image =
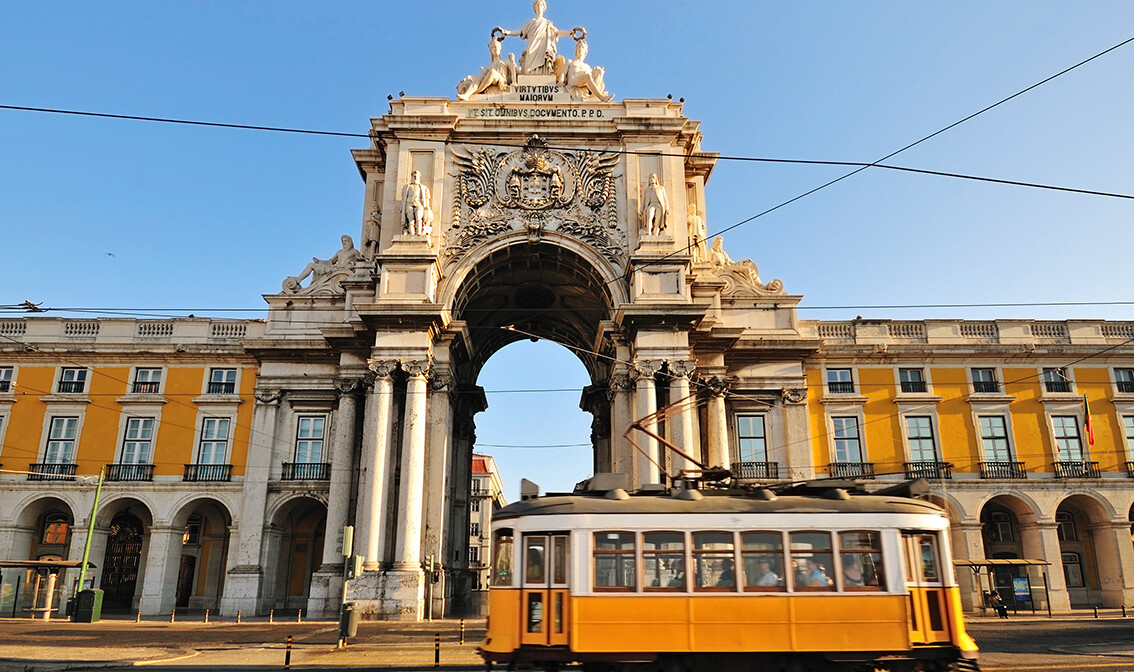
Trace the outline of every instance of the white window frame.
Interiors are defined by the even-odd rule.
[[[970,366],[968,369],[970,388],[973,394],[982,395],[1002,395],[1006,393],[1003,386],[1003,381],[999,367],[993,366]],[[974,375],[977,370],[984,371],[990,371],[992,374],[992,381],[978,381]],[[977,383],[991,383],[996,385],[996,391],[977,391]]]
[[[849,395],[855,395],[859,389],[856,378],[854,367],[825,367],[823,370],[823,383],[824,395],[834,395],[838,396]],[[849,383],[852,389],[847,392],[836,392],[831,390],[831,383]],[[848,380],[843,380],[841,375],[838,376],[840,380],[831,380],[831,374],[835,372],[844,372],[848,373]]]
[[[46,418],[46,440],[44,444],[41,462],[45,464],[75,464],[81,428],[81,416],[69,414],[53,415]],[[60,448],[66,453],[66,456],[60,454]]]
[[[89,376],[90,370],[88,367],[60,367],[54,389],[55,394],[79,395],[88,393]],[[60,388],[65,383],[77,383],[82,382],[82,389],[74,392],[62,392]]]
[[[1067,366],[1046,366],[1039,369],[1039,379],[1041,387],[1041,391],[1043,396],[1077,394],[1075,381],[1072,368]],[[1062,377],[1062,381],[1067,383],[1068,389],[1066,392],[1060,391],[1051,391],[1047,388],[1049,383],[1056,383],[1061,381],[1056,377]]]
[[[905,366],[895,367],[895,378],[898,382],[896,393],[900,395],[925,395],[931,393],[931,386],[929,378],[929,372],[926,367]],[[925,389],[921,391],[907,391],[903,388],[903,384],[906,383],[920,383]],[[921,376],[921,381],[907,381],[902,379],[907,372],[916,372]]]
[[[1052,450],[1057,462],[1089,462],[1088,448],[1085,444],[1082,428],[1082,419],[1080,415],[1068,413],[1052,413],[1048,418],[1052,441]],[[1066,431],[1068,419],[1074,427],[1075,431],[1074,438],[1077,440],[1080,457],[1066,457],[1059,441],[1071,438],[1070,435],[1060,433]]]
[[[228,464],[229,450],[231,446],[233,429],[235,422],[235,418],[227,415],[208,415],[203,416],[199,425],[197,438],[194,451],[194,464],[201,465],[205,464],[218,465]],[[214,423],[225,422],[225,435],[223,439],[213,437],[209,430],[211,426],[215,427]],[[215,460],[215,448],[216,444],[223,444],[223,453],[219,462]],[[210,447],[209,457],[211,461],[206,462],[202,461],[203,450],[207,443]]]
[[[985,462],[1014,462],[1016,453],[1012,439],[1010,416],[1005,413],[995,411],[983,412],[974,410],[976,432],[980,440],[981,454]],[[1001,421],[1004,432],[1003,437],[985,437],[984,426],[981,420],[985,418],[995,418]],[[1000,439],[1004,441],[1007,457],[1006,459],[992,458],[987,449],[987,441]]]
[[[769,457],[768,438],[768,415],[761,413],[735,413],[734,418],[734,426],[736,433],[736,462],[745,462],[767,463],[771,461]],[[762,445],[763,459],[746,459],[744,441],[756,441]],[[742,422],[745,418],[758,420],[762,434],[746,436],[741,433]]]
[[[161,394],[164,380],[164,371],[162,367],[155,367],[141,366],[134,369],[130,385],[129,393],[134,394]],[[156,384],[154,391],[135,391],[139,385],[147,385],[150,384]],[[153,377],[156,371],[156,378]]]
[[[144,465],[153,464],[153,449],[157,426],[157,417],[132,415],[124,418],[125,427],[121,435],[122,439],[120,444],[118,464]],[[144,446],[144,455],[140,458],[136,451],[140,446]],[[132,430],[137,432],[132,438],[131,434]],[[148,420],[148,427],[144,426]]]
[[[1120,418],[1124,430],[1124,434],[1126,439],[1127,457],[1128,461],[1134,454],[1134,413],[1121,413]],[[0,431],[0,438],[2,438],[2,431]]]
[[[293,458],[295,463],[323,463],[328,462],[326,452],[326,439],[329,422],[328,415],[321,414],[296,414],[295,439],[293,447]],[[311,434],[308,428],[306,436],[304,426],[307,421],[319,425],[318,436]],[[310,459],[311,453],[311,446],[318,444],[318,459]],[[308,459],[300,459],[302,454]]]
[[[902,435],[906,453],[910,462],[933,462],[938,463],[944,461],[940,444],[940,436],[937,426],[936,413],[909,412],[901,414],[902,422]],[[927,419],[930,433],[930,439],[932,443],[933,459],[924,459],[924,457],[915,457],[913,451],[913,442],[910,433],[910,419]],[[925,437],[917,437],[920,443]]]
[[[240,378],[240,367],[232,366],[216,366],[207,368],[208,374],[205,380],[204,394],[217,395],[238,395]],[[226,385],[232,384],[232,392],[227,391],[212,392],[211,389],[214,383]],[[213,380],[219,376],[216,374],[224,374],[221,380]]]
[[[831,462],[840,464],[855,463],[867,463],[866,456],[863,427],[863,422],[860,415],[853,414],[833,414],[828,418],[829,425],[831,449]],[[852,438],[857,444],[858,460],[839,459],[839,441],[848,441]],[[838,432],[839,420],[854,420],[855,436],[840,438]]]
[[[1117,395],[1134,395],[1134,367],[1113,367],[1113,378],[1115,391]],[[1127,390],[1120,389],[1124,383],[1127,386]]]
[[[14,393],[14,388],[15,366],[0,366],[0,394],[10,394]]]

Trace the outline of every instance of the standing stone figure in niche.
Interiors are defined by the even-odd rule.
[[[668,202],[665,188],[659,184],[656,173],[651,173],[642,198],[641,227],[646,235],[659,235],[665,231],[668,212]]]
[[[707,262],[709,255],[707,240],[707,228],[704,219],[698,215],[696,203],[689,203],[688,208],[687,220],[690,251],[695,262]]]
[[[365,259],[369,260],[373,260],[377,253],[380,242],[381,224],[381,211],[375,207],[368,216],[364,224],[363,235],[363,245],[362,254]]]
[[[562,79],[567,90],[578,99],[586,99],[592,97],[604,102],[610,101],[614,94],[606,92],[604,84],[604,70],[601,66],[593,67],[585,63],[585,59],[588,52],[588,47],[585,39],[579,39],[576,43],[575,58],[567,63]]]
[[[490,55],[490,64],[482,68],[479,77],[468,76],[457,85],[457,97],[461,100],[469,100],[474,94],[503,92],[509,90],[517,75],[517,67],[513,53],[509,55],[510,62],[504,61],[501,57],[501,45],[503,37],[497,38],[493,37],[488,44]]]
[[[432,229],[431,225],[433,218],[429,189],[420,182],[420,171],[414,170],[411,174],[411,181],[404,187],[402,195],[402,216],[404,232],[411,235],[424,236],[430,235]]]
[[[536,0],[533,5],[536,16],[528,21],[518,30],[508,30],[497,27],[492,31],[494,35],[498,33],[502,36],[518,36],[527,42],[527,46],[521,57],[521,74],[550,74],[554,72],[554,66],[557,59],[557,42],[559,38],[580,33],[580,38],[586,35],[580,26],[568,31],[561,31],[548,19],[543,16],[546,9],[546,0]]]
[[[311,262],[304,268],[300,275],[287,278],[282,285],[285,292],[297,292],[302,289],[313,290],[325,284],[338,284],[333,282],[336,278],[340,280],[348,276],[356,263],[363,258],[361,252],[355,248],[351,237],[345,234],[341,236],[342,248],[334,253],[329,259],[323,261],[314,256]],[[311,281],[307,288],[301,288],[301,282],[311,275]]]

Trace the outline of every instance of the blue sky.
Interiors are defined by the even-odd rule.
[[[1134,2],[990,2],[610,2],[549,0],[548,16],[561,28],[586,27],[592,64],[605,66],[607,87],[619,97],[685,97],[685,114],[702,122],[705,149],[735,156],[869,162],[1134,35]],[[5,257],[0,305],[30,301],[54,308],[169,309],[168,314],[228,315],[219,309],[245,309],[261,317],[262,299],[312,257],[329,257],[343,232],[357,236],[362,222],[362,184],[348,151],[365,140],[191,127],[0,110],[0,247]],[[452,96],[457,82],[483,65],[491,27],[517,28],[532,15],[527,0],[482,2],[207,2],[185,3],[57,2],[0,4],[0,104],[360,133],[387,110],[386,94]],[[1132,306],[867,310],[863,304],[1130,301],[1133,201],[870,170],[725,234],[730,256],[755,260],[765,281],[781,277],[789,293],[803,294],[806,319],[996,317],[1134,319]],[[1134,49],[1132,43],[890,160],[896,165],[1131,194],[1134,171]],[[478,439],[494,446],[586,443],[590,419],[577,410],[578,392],[513,394],[493,390],[580,388],[586,381],[581,365],[561,347],[523,342],[492,358],[479,381],[489,392],[490,410],[478,418]],[[840,175],[841,168],[720,161],[708,186],[708,226],[716,232]],[[552,490],[568,488],[590,470],[587,448],[484,448],[498,459],[511,498],[522,475]],[[522,49],[515,39],[505,42],[505,52]]]

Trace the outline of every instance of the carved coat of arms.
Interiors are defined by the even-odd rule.
[[[583,240],[615,264],[621,264],[625,254],[625,235],[617,225],[617,205],[614,170],[620,160],[618,154],[589,151],[553,151],[539,136],[533,136],[521,150],[503,150],[492,148],[454,148],[456,188],[452,224],[445,239],[445,253],[455,259],[489,239],[510,231],[527,230],[531,242],[537,242],[545,231],[557,231]]]

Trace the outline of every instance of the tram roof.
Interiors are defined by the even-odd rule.
[[[762,498],[747,493],[699,491],[700,497],[682,497],[676,494],[634,494],[621,498],[602,493],[550,495],[515,502],[497,511],[493,518],[497,521],[525,516],[646,514],[780,513],[898,513],[913,514],[942,513],[941,509],[929,501],[903,497],[880,495],[827,496],[792,495]]]

